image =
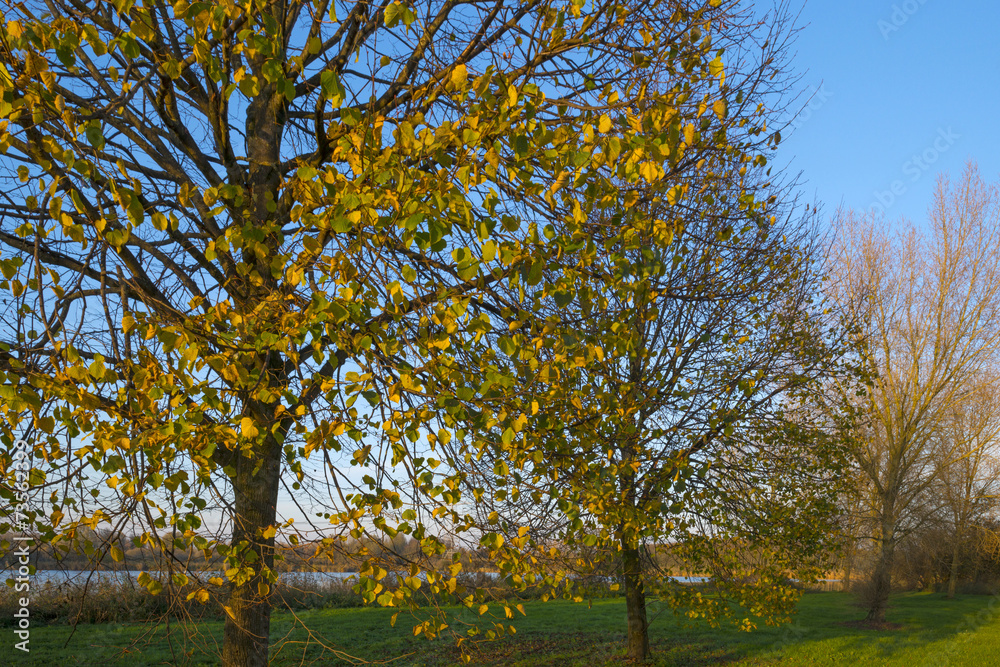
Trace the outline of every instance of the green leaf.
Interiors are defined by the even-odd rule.
[[[87,123],[85,131],[85,134],[89,143],[95,148],[99,150],[104,149],[105,141],[101,124],[99,120],[92,120]]]
[[[390,4],[386,7],[384,15],[384,25],[390,28],[395,27],[400,21],[404,11],[404,7],[402,3],[397,1]]]
[[[183,71],[182,66],[183,64],[173,59],[168,59],[160,65],[163,71],[170,79],[175,80],[181,76]]]
[[[546,263],[544,259],[540,258],[534,260],[525,278],[525,282],[531,286],[537,285],[541,280],[544,273],[544,269]]]
[[[324,98],[327,99],[334,108],[340,107],[344,103],[346,94],[344,89],[340,82],[336,73],[328,70],[321,73],[321,93]]]
[[[555,302],[560,308],[564,308],[573,302],[575,294],[570,290],[561,290],[554,293],[553,296]]]

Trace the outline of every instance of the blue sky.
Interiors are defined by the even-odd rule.
[[[785,132],[777,163],[802,176],[802,192],[809,201],[816,198],[829,218],[840,205],[856,210],[882,204],[889,219],[909,218],[918,224],[925,219],[939,172],[959,177],[967,160],[977,160],[983,176],[992,181],[1000,176],[1000,131],[997,117],[999,97],[997,68],[1000,63],[1000,3],[978,0],[811,0],[805,5],[798,24],[803,27],[793,47],[792,66],[804,73],[799,88],[818,92],[793,131]]]

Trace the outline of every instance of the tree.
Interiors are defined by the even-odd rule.
[[[492,297],[498,285],[536,286],[543,267],[563,265],[572,283],[583,226],[598,200],[617,201],[622,182],[660,188],[686,148],[708,142],[726,152],[726,133],[689,133],[676,110],[686,99],[683,89],[660,92],[641,84],[647,71],[673,71],[697,88],[726,72],[706,35],[723,2],[703,1],[559,3],[548,0],[475,2],[261,1],[206,3],[52,1],[4,4],[0,54],[0,138],[8,186],[3,193],[0,266],[8,292],[1,353],[4,441],[35,433],[35,479],[46,494],[34,516],[43,541],[72,541],[81,527],[129,528],[168,557],[192,549],[224,557],[229,590],[223,654],[225,665],[266,664],[276,544],[299,537],[275,509],[282,484],[298,498],[323,481],[330,526],[318,525],[320,552],[358,546],[365,598],[386,605],[416,604],[413,592],[459,593],[454,574],[419,576],[415,561],[406,584],[389,591],[377,554],[365,552],[363,536],[385,545],[399,531],[420,541],[427,558],[446,550],[432,530],[436,520],[460,531],[474,527],[472,516],[459,512],[461,473],[435,459],[432,450],[453,436],[437,419],[486,432],[510,413],[512,379],[489,357],[469,357],[478,340],[518,319]],[[726,109],[718,91],[701,99],[710,113],[724,118]],[[541,234],[540,213],[563,222],[552,235]],[[119,549],[100,543],[86,548],[117,560]],[[538,378],[516,400],[549,388]],[[455,441],[476,449],[481,440],[456,432]],[[198,572],[186,570],[175,578],[203,583]],[[427,622],[420,628],[432,637],[441,627]],[[538,286],[544,296],[563,287]],[[572,342],[551,340],[555,352]]]
[[[974,536],[970,534],[977,525],[981,529],[991,510],[996,507],[996,499],[1000,490],[1000,460],[998,456],[998,437],[1000,433],[1000,406],[996,393],[997,383],[984,376],[978,385],[969,388],[969,394],[953,412],[944,426],[942,435],[949,443],[945,449],[949,458],[939,462],[940,491],[950,527],[951,555],[947,591],[948,598],[954,598],[960,573],[963,548]]]
[[[942,434],[950,414],[965,404],[980,375],[994,362],[1000,341],[1000,240],[994,232],[999,215],[997,186],[985,183],[971,164],[957,185],[940,178],[925,235],[910,225],[893,234],[882,219],[850,212],[839,214],[835,222],[839,234],[832,261],[831,297],[860,329],[861,360],[872,381],[859,406],[855,396],[845,396],[844,406],[856,407],[864,418],[855,437],[854,460],[874,496],[871,520],[876,554],[871,579],[867,620],[884,623],[896,546],[907,535],[919,528],[936,509],[929,495],[938,479],[936,461],[952,459],[952,446]]]
[[[795,600],[789,578],[812,579],[833,543],[834,502],[838,486],[829,471],[839,463],[837,439],[806,408],[817,379],[835,371],[836,353],[829,347],[812,300],[818,288],[808,227],[793,219],[765,223],[693,213],[681,220],[667,255],[651,237],[660,216],[638,207],[628,217],[633,236],[627,248],[606,246],[597,254],[629,267],[628,277],[595,294],[593,310],[582,319],[562,320],[554,330],[588,337],[602,352],[578,370],[563,369],[559,385],[523,427],[524,458],[510,453],[517,448],[515,432],[498,427],[495,454],[467,462],[472,483],[495,490],[491,497],[479,503],[481,522],[511,529],[508,541],[527,540],[540,561],[553,561],[582,575],[614,569],[622,583],[628,620],[627,653],[634,660],[649,657],[646,591],[666,596],[677,609],[688,604],[712,619],[732,612],[722,601],[696,603],[693,589],[671,585],[670,572],[656,571],[649,558],[649,547],[668,544],[698,571],[710,571],[721,599],[736,601],[770,620],[786,618]],[[513,350],[531,345],[525,338],[514,338]]]
[[[628,622],[627,654],[637,661],[649,657],[646,595],[664,594],[674,606],[716,619],[732,611],[722,600],[734,600],[772,620],[787,617],[795,597],[787,583],[790,576],[812,577],[827,546],[834,488],[826,468],[836,460],[836,442],[803,406],[817,379],[835,370],[837,356],[818,302],[818,238],[807,213],[794,208],[789,189],[772,180],[765,166],[777,138],[764,131],[775,111],[774,90],[756,87],[781,71],[782,39],[768,40],[765,52],[740,81],[728,67],[724,94],[732,113],[702,117],[707,89],[693,89],[678,112],[700,120],[689,125],[692,134],[725,131],[738,151],[716,151],[710,143],[690,149],[668,177],[671,189],[628,188],[625,200],[605,200],[586,221],[586,243],[572,256],[589,269],[567,280],[562,263],[546,267],[541,280],[557,289],[532,295],[539,307],[525,308],[509,334],[498,331],[483,347],[506,351],[511,375],[526,383],[558,363],[558,379],[547,394],[528,394],[521,410],[494,424],[492,447],[465,461],[467,484],[492,491],[477,501],[478,522],[506,533],[504,544],[532,551],[536,562],[548,565],[552,576],[528,581],[563,584],[566,596],[579,596],[561,575],[567,568],[579,576],[616,572],[625,591]],[[668,546],[698,568],[713,569],[719,600],[671,584],[669,572],[655,571],[649,550]],[[573,365],[559,364],[566,351],[546,348],[551,338],[583,339],[595,353]],[[656,80],[661,90],[692,90],[680,76]],[[525,298],[513,289],[507,298],[513,313]],[[580,303],[569,310],[559,308],[560,295]],[[535,351],[517,368],[524,349]],[[551,332],[547,338],[535,337],[538,327]],[[521,330],[538,318],[536,329]]]

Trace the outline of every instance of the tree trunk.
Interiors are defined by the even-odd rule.
[[[850,591],[852,573],[855,551],[853,544],[846,549],[845,558],[842,576],[842,591]]]
[[[622,540],[622,560],[627,616],[627,655],[629,659],[640,662],[648,660],[650,656],[647,615],[640,554],[638,545]]]
[[[947,590],[947,598],[954,598],[956,590],[959,571],[959,567],[961,543],[961,530],[955,536],[953,547],[953,551]]]
[[[882,537],[880,543],[880,552],[873,570],[868,602],[869,610],[865,620],[880,623],[885,622],[889,596],[891,589],[891,579],[895,545],[894,532],[891,526],[883,526]]]
[[[247,454],[236,452],[236,472],[232,479],[235,495],[232,544],[234,551],[245,550],[233,558],[242,568],[250,570],[250,577],[240,576],[233,582],[224,632],[223,662],[226,667],[267,667],[268,658],[270,614],[270,583],[263,575],[273,567],[274,533],[265,538],[263,531],[276,525],[276,508],[283,448],[268,431],[273,425],[276,404],[266,405],[248,399],[249,413],[265,436]],[[249,69],[263,81],[258,94],[253,96],[246,108],[246,147],[248,168],[244,185],[248,195],[245,209],[234,211],[234,217],[259,229],[280,228],[285,213],[279,210],[282,177],[279,169],[284,125],[287,120],[288,100],[274,83],[263,83],[268,58],[259,52],[248,57]],[[278,290],[279,286],[270,269],[271,261],[282,243],[272,231],[262,244],[243,246],[243,261],[252,266],[262,284],[252,288],[253,280],[247,281],[246,306],[252,307]],[[266,384],[278,392],[288,386],[278,354],[261,353],[258,370],[267,380]],[[273,36],[274,44],[284,44],[285,11],[282,2],[266,0],[260,4],[261,12],[274,21],[277,32]],[[280,48],[269,57],[283,62],[285,55]]]
[[[263,573],[273,567],[274,537],[264,538],[263,533],[267,528],[275,526],[280,467],[280,448],[272,438],[267,438],[262,457],[248,457],[237,452],[236,473],[232,480],[235,496],[232,545],[234,551],[243,550],[236,558],[241,565],[252,570],[252,576],[238,579],[232,585],[224,631],[223,652],[223,664],[227,667],[264,667],[268,664],[269,630],[271,610],[269,584]]]

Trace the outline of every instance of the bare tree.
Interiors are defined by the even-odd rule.
[[[893,233],[882,218],[842,211],[835,220],[839,235],[832,254],[830,295],[857,325],[861,361],[872,379],[859,408],[863,418],[852,457],[874,494],[870,518],[876,550],[867,620],[884,622],[895,550],[900,540],[923,524],[933,509],[929,494],[937,478],[936,462],[949,455],[947,441],[938,436],[949,415],[969,400],[969,391],[1000,350],[1000,237],[995,233],[1000,216],[997,186],[983,181],[974,165],[969,165],[959,183],[940,177],[926,230],[908,224]]]
[[[951,554],[947,596],[954,597],[961,568],[961,557],[965,543],[980,536],[973,533],[983,530],[982,521],[996,505],[1000,486],[1000,398],[997,394],[998,384],[989,378],[972,388],[968,397],[955,409],[949,422],[945,423],[943,437],[951,442],[946,448],[947,458],[939,462],[940,489],[951,534]]]

